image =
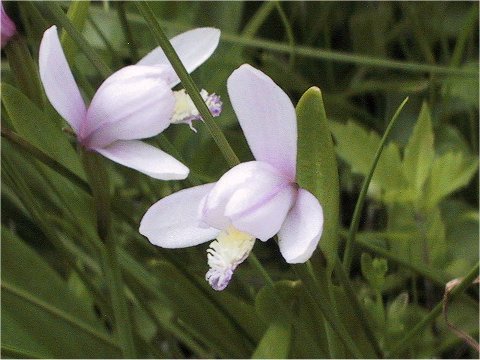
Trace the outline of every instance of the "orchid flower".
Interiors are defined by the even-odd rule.
[[[256,160],[239,164],[228,171],[217,182],[182,190],[164,198],[153,205],[145,214],[140,225],[140,232],[155,245],[166,248],[181,248],[195,245],[215,239],[207,251],[209,269],[205,278],[215,290],[223,290],[228,284],[236,267],[246,259],[254,246],[255,239],[265,241],[277,234],[281,254],[288,263],[301,263],[307,261],[317,246],[323,229],[323,210],[316,197],[296,184],[297,129],[295,109],[287,95],[266,75],[248,65],[243,65],[229,76],[227,86],[231,102],[252,152]]]
[[[171,156],[157,148],[138,140],[157,135],[167,128],[171,122],[191,122],[194,111],[185,105],[179,106],[175,93],[170,89],[179,83],[178,77],[161,50],[156,48],[137,64],[125,67],[114,73],[101,84],[87,108],[74,79],[60,44],[56,27],[52,26],[44,34],[40,47],[39,60],[40,76],[47,96],[56,111],[69,123],[76,135],[79,143],[86,149],[97,152],[117,163],[132,168],[155,178],[164,180],[183,179],[188,176],[189,169]],[[220,30],[209,28],[187,31],[171,40],[188,71],[193,71],[212,54],[218,44]],[[214,94],[210,102],[213,112],[219,112],[219,98]],[[182,114],[191,116],[187,119],[181,119]]]
[[[3,4],[0,0],[0,18],[1,40],[1,48],[2,48],[6,45],[9,40],[16,32],[16,27],[14,23],[6,13],[3,6]]]

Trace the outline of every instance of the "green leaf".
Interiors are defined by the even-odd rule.
[[[275,283],[273,288],[269,286],[263,287],[258,293],[255,300],[255,308],[260,318],[268,327],[252,358],[263,357],[301,358],[328,357],[328,345],[325,334],[324,319],[317,311],[311,299],[300,282],[284,280]],[[283,343],[272,343],[270,331],[276,333],[282,331],[289,334]],[[281,298],[283,306],[279,307],[279,296]],[[283,341],[277,338],[277,342]],[[297,306],[301,304],[306,306]]]
[[[415,190],[418,196],[422,192],[425,182],[429,175],[435,153],[434,146],[434,137],[428,104],[424,103],[415,126],[405,149],[403,164],[403,171],[406,178],[409,183]]]
[[[255,308],[259,316],[266,324],[270,324],[280,317],[284,317],[289,315],[282,312],[283,310],[278,305],[278,301],[282,301],[289,309],[294,300],[300,284],[299,282],[285,280],[275,283],[275,290],[268,286],[263,287],[258,293],[255,299]],[[282,299],[276,299],[275,296],[280,296]]]
[[[170,264],[165,262],[158,262],[155,266],[155,273],[159,278],[158,286],[168,299],[168,305],[175,313],[183,324],[194,333],[202,336],[202,340],[209,342],[213,349],[217,351],[221,357],[244,357],[251,351],[251,347],[244,335],[226,315],[193,283]],[[213,289],[208,290],[214,294]],[[210,325],[215,323],[215,327]],[[180,302],[179,299],[185,299]]]
[[[8,59],[9,65],[15,77],[16,83],[23,93],[27,95],[30,100],[34,102],[38,106],[43,107],[44,103],[43,92],[38,73],[38,68],[29,50],[26,42],[24,38],[20,36],[16,36],[10,41],[5,48],[5,51]]]
[[[345,124],[330,122],[332,132],[336,140],[336,149],[339,156],[352,167],[352,172],[365,176],[368,175],[377,150],[380,144],[381,139],[379,135],[374,132],[369,132],[352,121],[350,121]],[[374,187],[373,192],[378,194],[379,189],[386,190],[397,190],[405,187],[406,182],[401,171],[401,162],[399,148],[395,143],[390,142],[384,149],[379,160],[370,185]]]
[[[462,100],[467,106],[473,106],[478,109],[479,99],[479,83],[478,76],[461,77],[452,75],[445,79],[443,87],[442,92],[445,97],[451,97],[457,100]],[[468,63],[461,68],[471,70],[478,69],[478,63]]]
[[[79,159],[74,149],[61,129],[54,124],[54,122],[47,118],[44,113],[16,88],[10,85],[3,83],[1,86],[1,91],[2,101],[7,113],[10,118],[17,133],[35,146],[41,149],[51,157],[56,160],[83,179],[85,178]]]
[[[280,319],[279,320],[272,322],[265,333],[252,356],[255,359],[281,359],[288,358],[289,351],[292,334],[292,326],[287,322]]]
[[[337,231],[339,220],[339,185],[338,168],[331,135],[320,89],[316,87],[312,87],[302,96],[296,108],[298,125],[297,181],[301,187],[309,191],[317,197],[322,206],[325,217],[322,237],[320,241],[320,246],[329,261],[329,265],[332,269],[337,255],[338,239]]]
[[[73,26],[81,33],[85,25],[88,15],[90,1],[81,0],[83,1],[71,1],[67,14],[67,16],[70,20]],[[69,36],[67,32],[63,28],[61,35],[61,41],[64,52],[67,59],[70,64],[74,64],[75,53],[79,50],[73,39]]]
[[[457,152],[448,152],[435,159],[432,166],[431,175],[427,183],[426,190],[426,208],[434,208],[442,199],[459,189],[467,185],[478,169],[478,157],[467,157],[463,153]]]
[[[436,267],[442,269],[447,260],[448,247],[446,241],[446,230],[445,225],[442,219],[441,213],[439,208],[435,206],[428,214],[426,221],[427,230],[426,231],[426,236],[428,244],[429,256],[429,261]]]
[[[2,227],[2,340],[2,344],[7,344],[34,354],[39,352],[52,357],[103,357],[118,357],[120,353],[115,344],[94,314],[93,309],[72,294],[68,289],[67,283],[54,271],[47,265],[43,259],[19,239],[9,231]]]
[[[373,288],[380,292],[382,289],[385,282],[385,276],[388,270],[387,261],[384,259],[377,258],[373,259],[368,253],[363,253],[361,257],[361,270],[363,275],[367,280]]]

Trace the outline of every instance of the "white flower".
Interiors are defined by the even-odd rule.
[[[316,197],[296,184],[297,127],[295,110],[288,96],[266,75],[248,65],[243,65],[228,78],[228,92],[234,109],[252,152],[256,160],[237,165],[222,176],[218,182],[182,190],[159,201],[150,208],[141,221],[140,232],[156,245],[167,248],[179,248],[196,245],[217,238],[210,245],[207,256],[210,269],[205,276],[215,290],[224,290],[231,278],[234,270],[249,254],[256,238],[264,242],[278,233],[280,252],[288,263],[301,263],[308,260],[317,246],[323,227],[323,211]]]

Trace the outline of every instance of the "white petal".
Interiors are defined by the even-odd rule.
[[[283,256],[288,263],[302,263],[308,260],[317,246],[323,229],[323,212],[317,198],[309,192],[303,189],[299,189],[297,199],[295,204],[288,214],[282,227],[278,235],[280,251]]]
[[[168,154],[157,148],[141,141],[133,140],[129,140],[125,141],[119,140],[104,148],[93,149],[113,161],[141,172],[157,179],[166,180],[177,180],[184,179],[188,176],[189,170],[186,166]]]
[[[64,54],[59,40],[56,26],[52,26],[44,32],[39,51],[39,67],[40,77],[44,87],[46,95],[53,106],[57,111],[70,125],[77,134],[86,117],[86,107],[77,85],[74,79]]]
[[[215,185],[213,183],[194,187],[180,191],[164,198],[153,205],[148,210],[141,221],[139,230],[141,234],[147,237],[152,244],[166,248],[182,248],[196,245],[216,238],[220,231],[213,228],[203,228],[199,226],[199,207],[202,200]]]
[[[243,65],[232,73],[227,82],[228,90],[231,102],[252,152],[256,160],[268,162],[277,168],[292,180],[294,180],[296,171],[297,137],[297,129],[295,109],[288,96],[265,74],[249,65]]]
[[[239,230],[246,232],[264,241],[277,232],[291,205],[291,201],[288,189],[292,186],[288,179],[278,172],[274,167],[267,163],[255,161],[239,164],[223,175],[209,194],[202,209],[202,220],[211,226],[221,229],[225,229],[232,224]]]
[[[176,36],[170,40],[172,45],[189,74],[210,57],[218,45],[220,37],[220,30],[213,28],[204,27],[206,28],[199,28],[187,31]],[[169,61],[160,47],[157,47],[138,62],[138,65],[160,65],[158,64],[170,65]],[[179,83],[178,77],[175,77],[170,84],[172,87]]]
[[[116,140],[123,140],[140,139],[155,136],[166,128],[170,123],[170,118],[173,112],[175,99],[170,88],[163,79],[167,69],[163,66],[154,67],[133,65],[125,67],[112,75],[101,85],[94,97],[88,110],[86,126],[81,129],[81,137],[85,146],[89,148],[104,147]]]

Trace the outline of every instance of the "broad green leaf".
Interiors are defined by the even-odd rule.
[[[320,89],[316,87],[312,87],[302,96],[296,108],[298,125],[297,181],[300,186],[309,191],[317,197],[323,209],[324,217],[323,233],[320,242],[320,246],[329,261],[329,265],[332,269],[337,254],[338,240],[337,232],[339,221],[339,185],[338,168],[331,135]]]
[[[415,126],[405,149],[403,164],[403,171],[406,179],[415,190],[418,196],[422,192],[425,181],[428,177],[435,153],[434,146],[434,137],[428,104],[424,103]]]
[[[79,32],[82,32],[83,29],[87,20],[90,3],[90,1],[81,0],[83,1],[71,1],[67,14],[68,17],[72,23]],[[61,41],[64,52],[67,59],[70,64],[74,64],[74,58],[77,51],[77,46],[72,38],[68,35],[63,28],[61,35]]]
[[[32,103],[29,99],[13,86],[3,83],[1,89],[2,102],[18,134],[36,146],[44,151],[53,158],[84,179],[86,179],[78,157],[73,147],[69,142],[66,134],[49,119],[45,115],[42,111]]]
[[[336,149],[339,156],[351,166],[353,172],[367,177],[381,140],[380,136],[374,132],[369,132],[352,121],[350,121],[345,124],[330,122],[331,129],[336,141]],[[400,153],[398,147],[395,143],[390,142],[384,148],[374,173],[370,186],[383,190],[396,190],[406,187],[406,182],[401,171],[401,164]]]
[[[427,208],[432,208],[448,195],[465,186],[469,183],[471,179],[477,171],[478,167],[478,158],[470,156],[468,157],[462,153],[458,152],[447,152],[434,160],[431,172],[431,175],[427,183],[425,198]]]
[[[289,351],[292,334],[292,327],[288,322],[283,319],[279,319],[271,323],[268,328],[252,356],[253,359],[283,359],[288,358]]]
[[[66,282],[44,262],[44,260],[18,238],[9,231],[2,227],[2,315],[2,319],[8,319],[7,323],[2,320],[2,343],[9,344],[16,347],[20,347],[33,354],[38,353],[34,343],[40,343],[38,351],[46,351],[54,357],[103,357],[107,358],[120,356],[118,349],[99,321],[95,316],[92,308],[88,308],[86,303],[75,297],[69,290]],[[14,331],[21,327],[28,338],[18,338],[20,333]],[[33,339],[32,348],[28,346],[28,339]]]

